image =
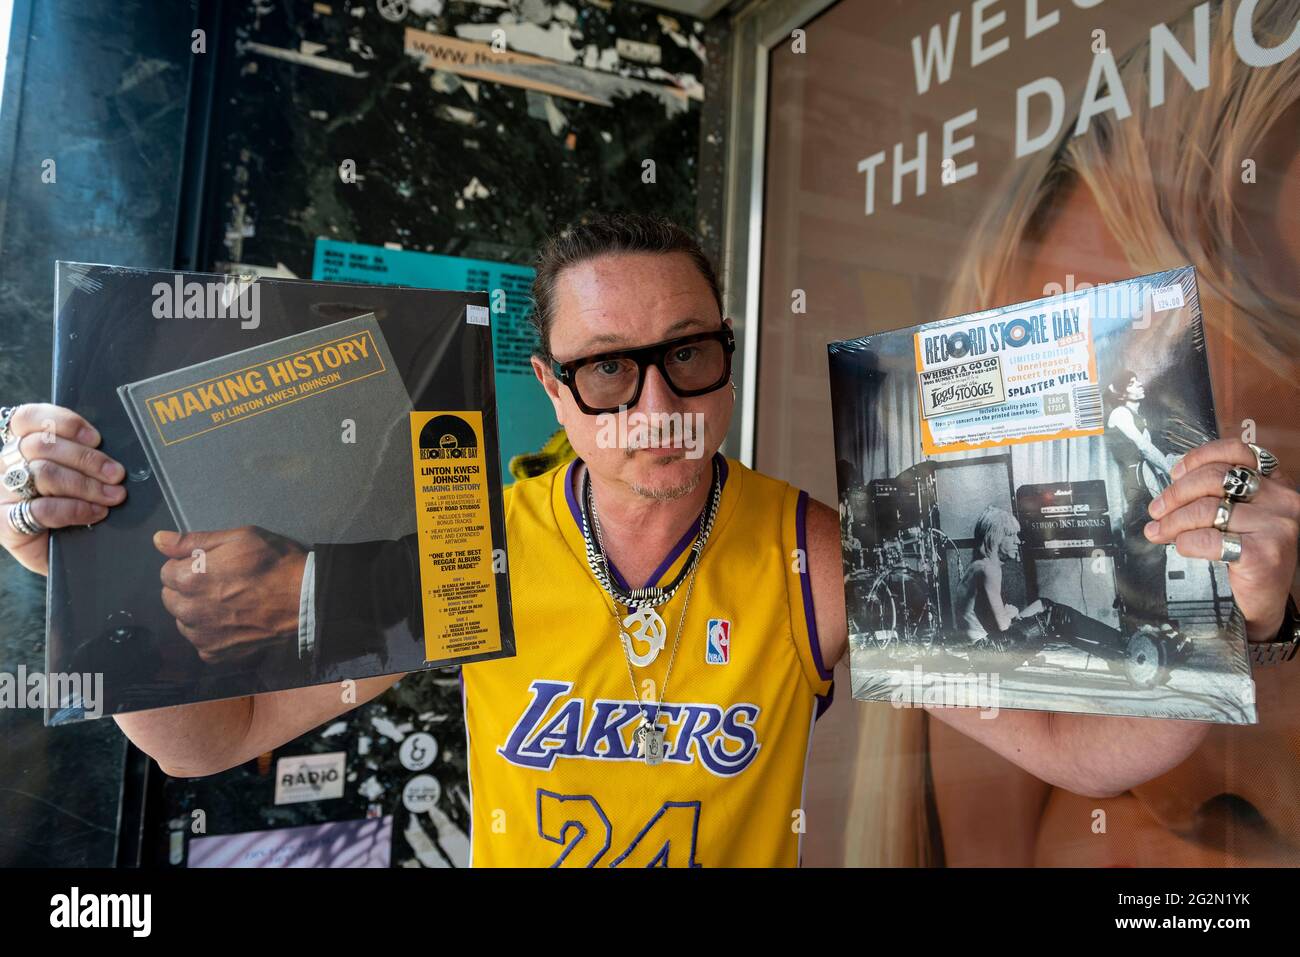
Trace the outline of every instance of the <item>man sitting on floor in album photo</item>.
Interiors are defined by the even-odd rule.
[[[719,453],[733,415],[732,336],[713,269],[692,235],[660,219],[616,215],[575,226],[546,242],[533,288],[542,350],[532,363],[578,458],[505,491],[517,657],[463,666],[472,809],[472,862],[481,865],[797,865],[805,763],[815,718],[829,704],[832,669],[847,645],[838,512]],[[1188,452],[1151,510],[1161,518],[1146,534],[1192,557],[1229,561],[1230,584],[1252,642],[1272,641],[1281,627],[1295,563],[1300,497],[1280,471],[1258,479],[1258,489],[1232,511],[1230,537],[1212,526],[1226,471],[1261,465],[1251,446],[1226,438]],[[1044,781],[1084,795],[1113,796],[1172,769],[1199,746],[1209,725],[1195,722],[1004,710],[992,721],[971,710],[935,708],[931,713]],[[171,776],[209,775],[248,761],[350,710],[336,683],[114,716],[121,729]],[[47,529],[98,522],[123,498],[123,469],[96,447],[100,437],[75,411],[35,403],[18,406],[6,427],[34,472],[36,496],[23,511],[24,529],[0,522],[3,544],[26,568],[46,573]],[[158,536],[164,601],[192,642],[207,646],[268,640],[247,622],[278,621],[297,587],[265,588],[210,558],[205,575],[186,574],[191,545],[173,533]],[[397,600],[416,614],[420,596],[412,581],[399,596],[381,571],[323,587],[359,602]],[[682,436],[605,427],[611,418],[634,413],[701,425],[695,445]],[[402,676],[358,680],[356,703],[373,699]],[[44,421],[54,421],[58,441],[41,443]],[[632,436],[627,447],[608,447],[609,434]],[[18,495],[5,492],[6,512],[17,510]]]

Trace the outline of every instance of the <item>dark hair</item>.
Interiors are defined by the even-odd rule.
[[[571,224],[547,239],[542,246],[535,264],[536,274],[532,286],[533,309],[529,316],[540,337],[542,357],[551,359],[549,332],[554,320],[554,294],[556,281],[565,268],[608,254],[627,253],[686,254],[706,281],[721,315],[722,301],[719,283],[713,266],[694,235],[666,218],[632,213],[603,214],[585,222]]]
[[[1125,396],[1130,382],[1138,377],[1132,370],[1125,368],[1117,371],[1111,378],[1102,397],[1114,406],[1123,405],[1126,401]]]

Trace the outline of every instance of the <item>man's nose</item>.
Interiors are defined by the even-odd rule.
[[[679,400],[657,367],[651,365],[646,370],[645,378],[640,397],[635,408],[644,413],[659,410],[670,410],[678,406]]]

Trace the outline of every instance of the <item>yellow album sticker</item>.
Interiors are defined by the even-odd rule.
[[[474,411],[410,412],[410,419],[426,661],[441,661],[498,651],[501,647],[481,412]]]

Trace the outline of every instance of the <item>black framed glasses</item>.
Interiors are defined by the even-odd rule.
[[[638,348],[597,354],[562,362],[552,359],[552,372],[559,381],[567,385],[580,409],[590,415],[616,412],[635,406],[641,394],[647,368],[652,365],[658,370],[674,393],[680,397],[691,397],[706,394],[724,386],[731,377],[731,357],[736,346],[732,330],[725,327],[715,331],[688,335]]]

